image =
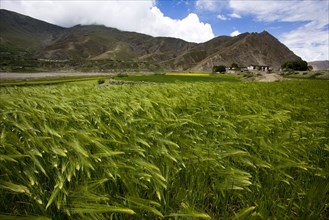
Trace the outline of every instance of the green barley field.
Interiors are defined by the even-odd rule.
[[[269,83],[246,83],[227,80],[213,82],[193,81],[187,82],[106,86],[96,86],[97,82],[70,83],[44,86],[16,87],[0,88],[1,135],[0,140],[0,219],[173,219],[329,219],[329,82],[310,80]]]

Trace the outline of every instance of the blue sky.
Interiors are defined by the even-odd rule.
[[[201,0],[99,0],[14,0],[1,0],[0,8],[4,8],[24,14],[62,26],[68,27],[80,24],[101,24],[123,30],[143,33],[155,36],[164,36],[180,38],[192,42],[204,42],[220,35],[234,36],[246,32],[261,32],[265,30],[272,34],[299,56],[308,61],[321,60],[329,60],[329,0]]]

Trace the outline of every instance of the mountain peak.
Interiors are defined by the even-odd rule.
[[[272,36],[270,33],[265,30],[263,31],[259,34],[268,35]]]

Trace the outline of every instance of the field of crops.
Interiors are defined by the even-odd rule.
[[[304,80],[275,83],[212,82],[130,85],[101,87],[85,84],[66,84],[49,86],[0,88],[0,123],[1,127],[0,148],[0,219],[31,219],[35,217],[42,219],[232,219],[329,219],[329,81],[308,81]]]
[[[222,74],[218,75],[206,74],[208,73],[196,74],[179,73],[173,74],[174,73],[170,74],[158,74],[160,75],[152,74],[147,75],[143,74],[134,74],[124,77],[120,76],[114,77],[115,80],[135,81],[139,82],[143,81],[145,82],[166,83],[171,83],[192,82],[235,82],[239,81],[237,75],[226,75]]]

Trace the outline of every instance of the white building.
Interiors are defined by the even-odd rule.
[[[269,66],[265,65],[250,65],[247,67],[248,71],[265,71],[263,72],[267,71],[271,71],[273,69]]]

